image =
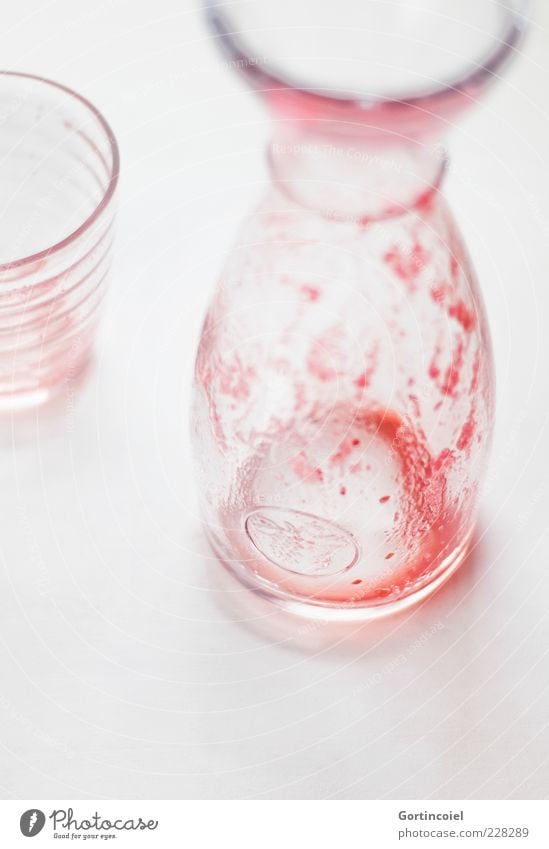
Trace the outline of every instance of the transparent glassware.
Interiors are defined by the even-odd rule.
[[[421,600],[443,583],[462,563],[473,533],[478,497],[490,443],[494,413],[494,374],[489,333],[480,291],[462,239],[440,188],[446,162],[440,141],[444,131],[479,94],[515,46],[522,30],[521,4],[430,2],[420,11],[406,3],[346,2],[336,4],[246,2],[208,7],[210,22],[226,54],[268,104],[274,117],[274,138],[269,152],[272,186],[244,226],[223,272],[206,317],[196,360],[193,429],[198,483],[206,529],[217,557],[248,587],[295,612],[318,617],[368,618],[390,613]]]
[[[94,105],[61,84],[26,74],[0,71],[0,184],[3,190],[0,205],[0,411],[27,408],[47,401],[64,389],[71,394],[90,359],[110,269],[115,196],[119,167],[118,147],[111,129]]]

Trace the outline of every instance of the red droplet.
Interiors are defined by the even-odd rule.
[[[463,339],[457,339],[455,348],[452,357],[451,363],[446,370],[443,384],[440,389],[442,393],[451,397],[457,397],[457,389],[460,379],[460,375],[464,360],[464,346]]]
[[[388,502],[390,498],[390,495],[384,495],[386,496],[382,496],[379,500],[379,502],[383,504],[384,503]]]
[[[320,291],[315,287],[309,285],[305,285],[300,288],[309,301],[313,302],[318,300],[320,296]]]
[[[457,320],[462,326],[466,333],[470,333],[475,326],[475,313],[467,307],[463,301],[458,301],[458,302],[450,306],[448,310],[449,315]]]
[[[330,458],[332,463],[342,463],[350,454],[352,450],[352,445],[347,436],[340,444],[336,452]]]
[[[434,463],[434,469],[438,470],[449,464],[453,461],[454,457],[453,453],[450,449],[446,448],[441,451],[439,455],[436,459]]]
[[[472,441],[475,431],[475,421],[473,411],[471,411],[461,430],[457,443],[457,448],[461,451],[468,449]]]
[[[340,490],[340,494],[343,495],[345,495],[347,490],[345,486],[341,486]]]
[[[431,296],[434,302],[440,304],[443,302],[445,293],[445,288],[444,284],[439,284],[441,285],[436,286],[431,289]]]
[[[390,552],[386,555],[385,559],[387,560],[391,559],[394,555],[394,552]]]

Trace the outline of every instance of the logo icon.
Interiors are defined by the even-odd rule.
[[[43,828],[45,824],[45,815],[40,809],[29,809],[23,813],[20,819],[20,829],[23,835],[30,837],[36,836]]]

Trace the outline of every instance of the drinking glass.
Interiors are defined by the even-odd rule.
[[[0,295],[0,411],[43,404],[70,382],[77,382],[89,361],[109,275],[113,234],[114,200],[119,168],[117,141],[105,119],[89,101],[65,86],[36,76],[12,72],[0,72]]]

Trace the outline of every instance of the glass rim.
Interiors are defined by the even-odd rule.
[[[108,141],[112,157],[112,164],[109,170],[108,183],[99,202],[88,216],[72,231],[62,239],[54,243],[50,246],[34,253],[5,262],[0,263],[0,274],[7,271],[34,263],[60,251],[75,241],[92,226],[109,204],[117,187],[119,177],[120,159],[118,144],[112,128],[97,107],[88,99],[66,85],[39,75],[23,72],[0,69],[0,81],[4,77],[31,81],[49,86],[76,100],[88,110],[98,121]]]
[[[391,105],[416,108],[449,95],[457,96],[471,86],[482,85],[490,80],[520,42],[527,25],[525,14],[530,6],[530,0],[516,0],[502,7],[508,18],[501,32],[499,45],[485,54],[473,68],[441,83],[418,93],[408,94],[404,91],[393,95],[362,95],[351,92],[338,94],[309,84],[304,85],[298,80],[287,76],[276,66],[251,61],[247,43],[231,25],[230,5],[218,0],[201,0],[209,28],[237,68],[247,77],[260,83],[267,90],[286,88],[316,99],[318,103],[340,107],[345,105],[365,112],[376,107]]]

